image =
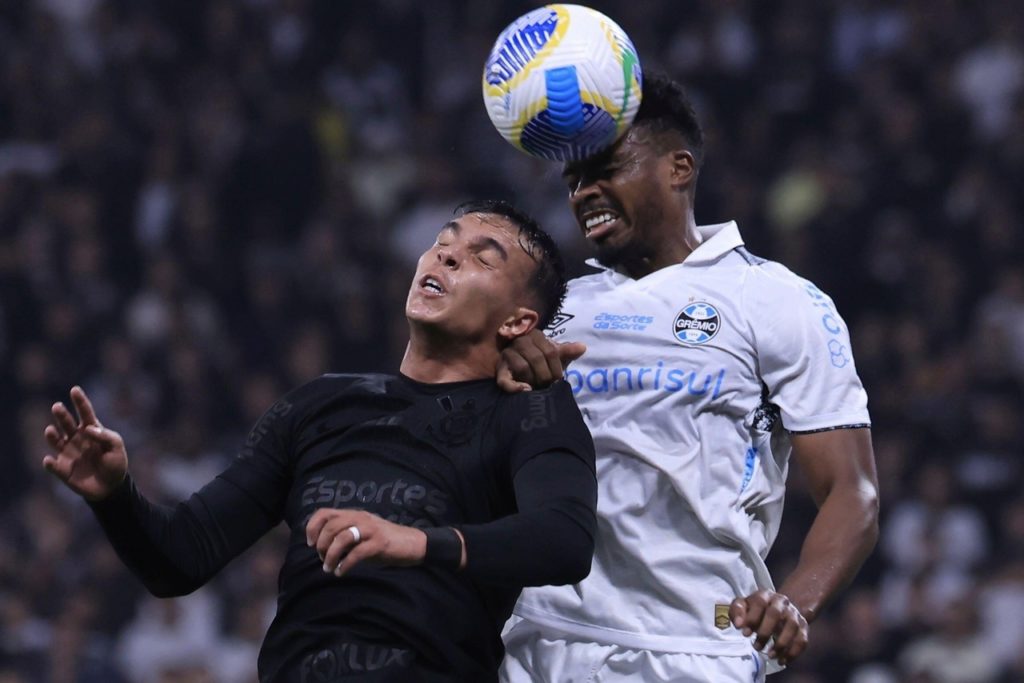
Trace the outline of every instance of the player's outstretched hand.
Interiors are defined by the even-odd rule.
[[[789,664],[799,656],[807,647],[809,631],[808,623],[796,606],[784,594],[767,590],[761,590],[743,598],[737,598],[731,603],[729,611],[731,622],[747,636],[756,635],[753,646],[758,650],[762,650],[771,638],[774,644],[767,655],[782,665]]]
[[[544,388],[562,377],[566,367],[585,353],[586,347],[583,343],[575,342],[557,344],[548,339],[540,330],[535,329],[526,335],[517,338],[502,351],[497,373],[497,382],[501,389],[510,393],[529,391],[534,388]]]
[[[306,526],[307,544],[315,548],[324,565],[322,570],[340,577],[361,561],[365,560],[392,566],[410,566],[422,563],[426,553],[426,534],[419,529],[390,522],[372,513],[359,510],[321,508],[313,514]],[[353,527],[359,531],[353,532]]]
[[[127,473],[127,456],[122,438],[118,433],[103,427],[97,418],[91,403],[83,390],[77,386],[71,389],[70,396],[77,413],[77,420],[62,402],[56,402],[51,409],[54,423],[45,427],[44,436],[54,452],[43,457],[43,467],[62,481],[71,489],[88,500],[99,501],[110,495],[123,481]]]

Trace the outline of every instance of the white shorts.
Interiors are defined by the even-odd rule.
[[[749,656],[718,656],[657,652],[575,640],[571,635],[544,631],[533,622],[522,620],[507,626],[504,636],[506,652],[498,678],[505,683],[765,683],[765,657],[752,648]]]

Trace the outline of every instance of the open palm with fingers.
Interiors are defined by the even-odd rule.
[[[45,427],[44,436],[54,452],[43,457],[43,467],[62,481],[71,489],[88,500],[99,501],[110,495],[124,479],[127,473],[127,456],[122,438],[118,433],[103,427],[97,418],[91,403],[83,390],[76,386],[71,389],[70,396],[77,413],[77,420],[62,402],[55,403],[52,408],[54,423]]]

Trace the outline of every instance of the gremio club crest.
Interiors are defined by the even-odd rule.
[[[684,307],[676,316],[673,325],[673,334],[678,341],[687,344],[703,344],[712,339],[717,333],[721,325],[721,316],[714,306],[706,302],[693,302]]]

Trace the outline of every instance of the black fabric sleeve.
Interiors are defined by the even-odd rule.
[[[203,585],[229,561],[241,553],[277,523],[254,499],[221,475],[184,502],[172,507],[153,504],[142,495],[130,477],[108,498],[91,506],[100,524],[120,558],[154,596],[172,597],[189,593]]]
[[[227,469],[187,500],[171,507],[154,504],[145,498],[130,477],[108,498],[91,506],[101,526],[121,559],[154,596],[169,597],[190,593],[204,584],[226,564],[250,546],[283,518],[290,478],[288,463],[292,407],[290,396],[273,406],[255,425],[238,455]]]
[[[513,480],[518,512],[490,523],[458,527],[466,541],[467,564],[464,571],[472,578],[482,583],[523,586],[576,583],[589,575],[595,540],[597,487],[593,466],[575,452],[558,450],[538,454],[520,467]]]
[[[542,452],[564,450],[573,453],[584,461],[593,469],[595,460],[593,440],[573,396],[571,389],[565,381],[559,380],[546,389],[514,394],[506,397],[506,404],[503,409],[500,430],[510,449],[509,471],[513,477],[518,469]]]

